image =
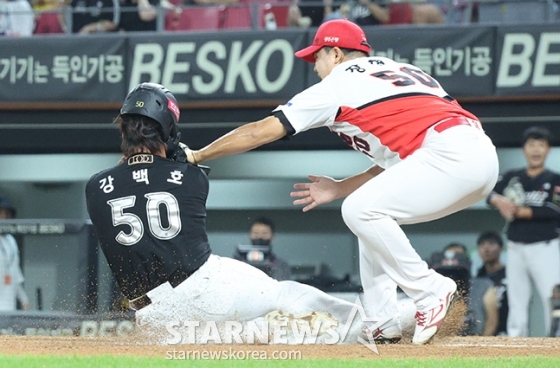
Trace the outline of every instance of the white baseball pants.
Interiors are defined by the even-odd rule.
[[[479,129],[465,125],[450,127],[439,134],[433,128],[428,131],[422,147],[399,163],[389,168],[357,189],[344,200],[342,207],[342,213],[345,223],[359,239],[361,280],[364,288],[364,305],[370,317],[384,318],[398,315],[396,300],[396,285],[400,286],[407,295],[413,299],[418,310],[425,311],[437,306],[450,288],[450,280],[429,269],[415,250],[399,225],[431,221],[461,210],[485,198],[492,190],[496,182],[499,170],[496,152],[491,140]]]
[[[557,238],[549,241],[529,244],[524,244],[508,241],[506,276],[508,286],[507,291],[509,310],[507,326],[508,336],[517,337],[528,336],[528,320],[529,306],[532,295],[532,280],[541,298],[545,322],[545,334],[549,335],[551,320],[551,299],[554,286],[560,282],[560,242]]]
[[[208,261],[190,277],[174,289],[167,283],[147,293],[153,303],[136,312],[136,319],[139,326],[149,329],[151,343],[165,344],[169,336],[166,330],[166,323],[173,321],[244,321],[255,320],[274,310],[295,314],[304,314],[316,311],[328,312],[339,321],[339,333],[354,308],[354,304],[327,294],[311,286],[291,281],[278,281],[269,277],[263,272],[245,263],[229,258],[211,255]],[[357,315],[344,342],[356,342],[364,323]]]

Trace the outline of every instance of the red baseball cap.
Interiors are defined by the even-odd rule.
[[[318,29],[314,38],[312,45],[296,52],[295,56],[309,62],[314,63],[315,59],[313,55],[323,47],[328,46],[362,51],[369,54],[372,48],[368,43],[364,31],[356,24],[346,19],[337,19],[323,23]]]

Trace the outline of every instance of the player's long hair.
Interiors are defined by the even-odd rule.
[[[117,124],[122,136],[121,149],[124,156],[128,157],[136,153],[147,151],[154,154],[166,149],[167,145],[163,142],[162,137],[163,132],[160,124],[151,118],[135,114],[128,114],[126,115],[119,115],[113,122]]]

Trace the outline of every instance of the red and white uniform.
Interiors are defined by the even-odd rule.
[[[492,190],[498,175],[498,161],[495,148],[489,138],[484,134],[476,117],[464,109],[448,95],[436,80],[415,66],[380,57],[365,57],[347,61],[337,66],[322,81],[298,94],[286,104],[278,107],[289,123],[288,131],[294,134],[318,127],[328,127],[352,147],[368,156],[385,171],[356,190],[346,198],[342,206],[342,215],[347,225],[360,240],[360,268],[366,307],[372,317],[388,317],[396,315],[396,285],[400,286],[415,302],[418,309],[424,311],[438,306],[445,290],[449,290],[449,280],[430,270],[413,248],[399,225],[431,221],[461,210],[483,199]]]
[[[327,126],[355,149],[371,157],[377,165],[386,168],[400,161],[422,146],[427,130],[436,123],[449,117],[464,117],[477,120],[475,116],[465,110],[445,92],[438,82],[420,69],[412,65],[399,63],[387,58],[377,57],[350,60],[335,68],[325,79],[297,95],[285,105],[279,107],[297,133],[321,126]]]

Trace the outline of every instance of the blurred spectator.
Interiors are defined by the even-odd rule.
[[[487,202],[498,209],[506,224],[507,230],[506,234],[508,241],[507,273],[509,310],[507,332],[510,337],[528,336],[529,307],[532,295],[533,284],[540,294],[545,322],[545,332],[548,337],[550,329],[551,298],[554,285],[560,282],[560,244],[557,231],[560,218],[560,174],[546,168],[545,163],[551,148],[551,134],[548,129],[541,127],[530,127],[523,133],[523,151],[526,162],[526,167],[511,170],[501,174],[493,191],[488,197]]]
[[[238,4],[240,0],[185,0],[185,5],[197,5],[201,6],[214,5],[223,5],[225,6]]]
[[[35,25],[34,34],[43,34],[64,33],[64,27],[63,29],[64,20],[63,18],[64,0],[33,0],[33,9],[35,13]]]
[[[325,6],[325,1],[317,0],[295,0],[300,9],[302,18],[310,20],[309,27],[317,27],[321,25],[324,19],[327,14],[327,10]]]
[[[457,253],[462,253],[468,256],[468,252],[467,248],[464,244],[455,242],[454,243],[450,243],[445,247],[443,251],[445,252],[447,251],[451,251]]]
[[[303,28],[310,27],[319,27],[323,22],[325,18],[332,10],[333,0],[295,0],[295,2],[290,9],[289,22],[290,26]]]
[[[290,25],[300,27],[310,26],[313,27],[318,27],[325,21],[336,19],[348,19],[360,25],[377,25],[389,21],[389,14],[387,9],[382,7],[376,3],[369,0],[360,0],[356,1],[352,0],[343,3],[333,0],[296,0],[295,4],[292,8],[291,20]]]
[[[494,335],[498,324],[498,312],[496,292],[491,280],[487,278],[471,278],[471,263],[467,253],[465,246],[459,243],[453,243],[445,247],[445,251],[432,254],[430,261],[430,267],[437,272],[454,280],[458,286],[458,291],[466,301],[468,311],[465,317],[465,329],[461,332],[465,335],[475,335],[490,336]]]
[[[125,31],[156,31],[157,6],[159,6],[159,0],[120,0],[121,13],[120,17],[120,21],[118,25],[120,30]]]
[[[447,1],[443,0],[431,0],[434,1],[441,6],[442,13],[446,16],[446,23],[451,24],[461,24],[478,23],[478,1],[462,0],[456,0],[452,2]]]
[[[506,271],[505,266],[500,262],[500,257],[503,247],[503,241],[501,235],[494,231],[489,231],[481,234],[477,240],[478,252],[483,264],[478,270],[477,277],[484,277],[489,278],[493,282],[496,294],[498,304],[497,306],[499,314],[499,321],[495,335],[507,335],[507,326],[508,306],[506,286]]]
[[[53,10],[58,8],[59,0],[31,0],[32,8],[36,13],[46,11]]]
[[[262,270],[274,279],[282,281],[291,279],[291,270],[288,262],[278,257],[273,251],[272,247],[274,239],[275,229],[275,223],[270,219],[266,217],[259,217],[252,222],[250,230],[250,236],[251,246],[247,247],[242,245],[237,248],[234,258],[248,263]]]
[[[89,34],[96,33],[111,32],[116,31],[120,21],[121,13],[119,0],[71,0],[70,6],[72,11],[71,20],[67,20],[67,23],[71,22],[72,26],[72,33]]]
[[[445,19],[443,13],[435,4],[426,1],[424,2],[414,2],[409,4],[412,9],[412,18],[410,23],[415,25],[428,24],[441,24],[445,23]]]
[[[390,19],[390,14],[387,6],[383,5],[371,0],[358,0],[356,1],[350,0],[349,3],[351,18],[354,22],[361,26],[373,26],[388,23]]]
[[[323,21],[325,22],[330,20],[339,19],[351,19],[350,12],[350,8],[349,4],[345,3],[337,7],[332,6],[333,0],[325,0],[325,7],[326,7],[325,11],[326,15]]]
[[[172,11],[179,15],[182,10],[180,6],[185,2],[174,0],[171,2],[167,0],[120,0],[121,12],[119,27],[119,30],[128,32],[135,31],[157,31],[157,22],[158,8],[161,7],[162,11]],[[237,2],[237,0],[223,0],[226,2]],[[203,2],[207,0],[199,0]]]
[[[23,310],[29,310],[29,299],[23,287],[24,278],[20,266],[19,250],[13,235],[7,234],[5,235],[0,235],[0,311],[13,311],[16,309],[17,301],[19,301]],[[11,219],[15,217],[16,211],[7,197],[0,196],[0,220]]]
[[[0,0],[0,35],[6,36],[19,37],[32,36],[35,26],[35,16],[30,3],[26,0]]]
[[[365,0],[349,0],[335,11],[332,5],[332,0],[326,0],[325,4],[330,6],[326,11],[326,15],[324,21],[334,19],[347,18],[362,26],[375,25],[400,24],[440,24],[445,23],[445,19],[441,10],[435,5],[429,2],[420,2],[416,1],[411,3],[403,2],[392,2]]]

